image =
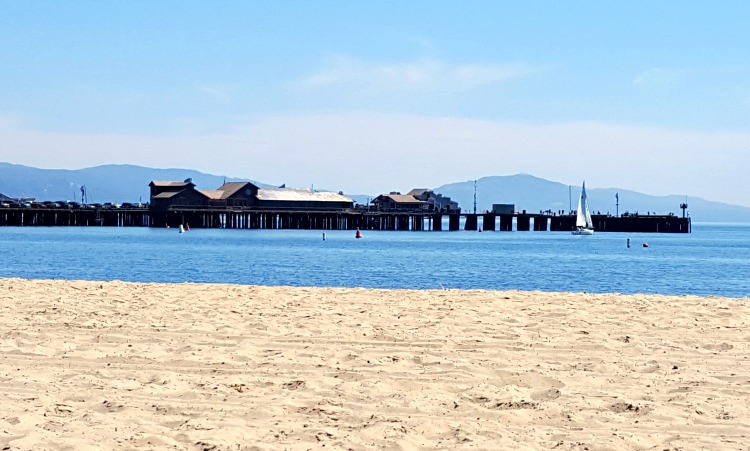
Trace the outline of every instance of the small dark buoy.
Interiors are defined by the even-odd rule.
[[[323,241],[326,241],[326,234],[327,233],[323,232],[322,237]]]
[[[630,248],[631,246],[631,241],[629,237],[627,240],[627,248]]]
[[[649,246],[649,244],[647,243],[643,243],[643,247],[646,248],[650,247]]]
[[[362,236],[361,232],[359,228],[358,227],[356,233],[355,238],[359,239],[363,237]]]

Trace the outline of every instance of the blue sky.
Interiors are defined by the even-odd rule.
[[[0,2],[0,161],[54,168],[78,168],[110,163],[127,163],[155,167],[180,167],[292,186],[310,186],[370,194],[522,172],[577,186],[585,178],[589,187],[622,187],[653,194],[683,194],[750,206],[750,51],[749,2],[648,1],[614,2],[574,1],[412,1],[218,2],[164,1]]]

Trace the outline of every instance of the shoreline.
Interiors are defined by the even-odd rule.
[[[435,448],[623,449],[680,448],[741,449],[750,439],[749,417],[750,373],[747,298],[471,290],[409,290],[295,287],[188,283],[177,284],[48,280],[0,279],[0,388],[4,410],[0,417],[0,444],[15,449],[71,447],[215,449],[342,448],[414,449]]]

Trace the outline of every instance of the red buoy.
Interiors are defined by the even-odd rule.
[[[359,228],[358,227],[356,233],[355,238],[359,239],[363,237],[362,236],[361,232]]]

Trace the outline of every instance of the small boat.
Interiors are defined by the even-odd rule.
[[[585,182],[584,180],[577,210],[576,229],[572,231],[572,235],[593,235],[594,229],[589,209],[585,188]]]

